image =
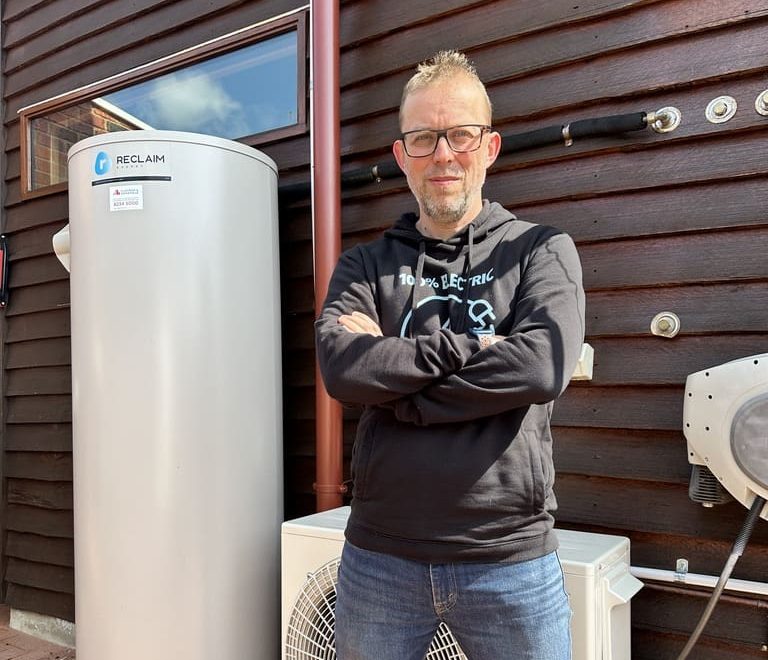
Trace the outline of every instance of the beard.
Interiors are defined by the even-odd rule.
[[[458,223],[465,215],[469,207],[469,197],[466,191],[462,191],[460,194],[449,198],[434,196],[427,193],[423,194],[421,200],[421,205],[425,214],[438,224],[443,224],[452,225]]]
[[[438,224],[453,225],[459,222],[466,214],[470,205],[470,191],[467,186],[467,179],[461,179],[462,187],[460,191],[447,195],[442,195],[429,189],[425,178],[416,196],[423,213]],[[448,175],[462,177],[465,173],[461,171],[448,170],[439,172],[440,175]],[[428,177],[439,173],[431,172]]]

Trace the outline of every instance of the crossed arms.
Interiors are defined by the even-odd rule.
[[[539,245],[529,259],[518,288],[511,332],[484,349],[475,335],[443,329],[413,338],[383,337],[376,302],[376,283],[363,248],[357,247],[343,255],[333,276],[324,308],[316,324],[318,358],[326,386],[331,396],[347,403],[385,406],[393,409],[398,419],[422,425],[476,419],[531,404],[553,401],[565,388],[576,363],[583,338],[584,329],[580,263],[571,239],[564,234],[555,234]]]

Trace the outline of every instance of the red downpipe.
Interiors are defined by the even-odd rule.
[[[328,285],[341,250],[340,104],[339,69],[339,11],[338,0],[314,0],[311,11],[313,86],[313,118],[312,135],[314,155],[313,188],[314,275],[315,285],[315,316],[319,315],[328,290]],[[342,412],[340,404],[331,398],[325,388],[316,362],[315,370],[316,394],[315,408],[316,416],[316,510],[323,511],[343,505],[343,467]]]

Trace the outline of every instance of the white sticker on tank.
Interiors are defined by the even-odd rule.
[[[109,189],[109,203],[110,211],[118,211],[143,210],[143,185],[123,185],[121,186],[111,186]]]

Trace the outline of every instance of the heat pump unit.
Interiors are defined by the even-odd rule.
[[[282,660],[336,659],[334,631],[335,589],[339,559],[343,543],[343,532],[349,513],[349,506],[285,522],[282,526]],[[571,626],[574,660],[630,660],[630,600],[643,584],[630,574],[629,539],[622,537],[562,530],[557,530],[560,547],[558,551],[573,612]],[[447,626],[441,625],[426,656],[426,660],[467,660]]]

